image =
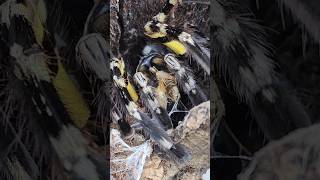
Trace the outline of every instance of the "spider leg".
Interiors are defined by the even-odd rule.
[[[53,41],[55,40],[48,37],[46,27],[39,24],[46,24],[45,18],[42,12],[46,10],[44,5],[35,4],[31,5],[27,3],[34,3],[30,1],[25,4],[14,1],[8,1],[8,3],[14,3],[18,7],[17,11],[28,12],[25,14],[9,14],[10,23],[7,24],[8,32],[8,47],[10,51],[11,59],[16,68],[15,75],[21,79],[24,83],[24,92],[31,103],[34,117],[39,121],[33,123],[38,123],[51,146],[62,166],[72,174],[72,178],[83,179],[99,179],[100,174],[96,170],[97,165],[90,158],[90,153],[87,148],[86,141],[80,131],[77,127],[81,128],[86,124],[90,113],[80,93],[77,89],[68,75],[62,62],[56,44],[44,44],[46,37]],[[77,168],[86,168],[92,173],[86,174],[79,172]],[[33,19],[27,16],[32,13],[36,16]],[[31,8],[36,5],[37,9]]]
[[[216,10],[211,11],[212,27],[213,30],[211,38],[213,52],[215,53],[214,64],[218,69],[220,74],[228,78],[226,82],[230,82],[239,99],[248,104],[252,113],[258,124],[268,139],[276,139],[282,137],[292,130],[310,125],[311,121],[303,106],[291,90],[292,89],[286,80],[277,73],[271,54],[268,49],[264,35],[264,28],[258,25],[248,17],[233,18],[240,14],[228,10],[234,7],[232,4],[224,3],[223,1],[213,0],[210,6]]]
[[[167,17],[170,12],[177,4],[182,2],[182,0],[167,0],[163,7],[162,7],[160,11],[157,15],[153,17],[153,21],[157,22],[164,23]]]
[[[140,85],[142,95],[141,97],[151,112],[152,116],[159,121],[160,121],[166,130],[169,129],[173,128],[172,122],[170,118],[166,109],[167,102],[166,99],[161,99],[156,97],[156,94],[152,87],[148,85],[149,83],[149,79],[141,72],[136,72],[134,76],[134,79],[136,83]],[[159,100],[164,101],[163,105],[160,104]]]
[[[169,68],[175,75],[178,82],[182,89],[189,97],[189,98],[193,104],[195,106],[199,104],[208,100],[208,99],[204,93],[199,87],[193,77],[194,77],[191,71],[190,71],[185,67],[181,64],[179,62],[177,58],[172,54],[168,54],[164,56],[164,60]]]
[[[194,32],[194,36],[178,28],[170,26],[166,24],[161,23],[157,23],[153,21],[149,21],[145,26],[145,34],[152,39],[161,43],[168,47],[172,51],[177,55],[186,57],[190,56],[196,63],[200,65],[205,72],[210,76],[210,51],[208,47],[210,42],[205,37],[201,36]]]

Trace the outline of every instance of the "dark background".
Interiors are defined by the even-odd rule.
[[[313,123],[317,123],[319,120],[320,77],[320,70],[319,45],[316,40],[310,37],[304,29],[301,24],[297,23],[291,15],[279,5],[277,1],[273,0],[248,0],[239,2],[243,7],[247,7],[256,18],[258,23],[266,28],[267,32],[267,41],[272,44],[274,53],[274,60],[277,64],[277,71],[286,78],[296,91],[296,94],[309,114]],[[268,143],[254,121],[251,116],[248,108],[244,103],[240,103],[231,91],[227,87],[224,82],[217,79],[222,95],[226,110],[224,122],[220,125],[219,132],[214,145],[214,150],[229,155],[236,155],[252,156],[242,150],[231,134],[233,134],[252,154]],[[248,164],[248,160],[240,160],[236,158],[234,159],[212,159],[212,167],[215,179],[231,180],[236,178],[239,173],[243,171]],[[318,15],[320,5],[320,1],[305,1],[313,5],[312,13]]]

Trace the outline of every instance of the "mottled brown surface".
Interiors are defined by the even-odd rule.
[[[153,153],[150,159],[146,163],[143,174],[141,180],[163,180],[175,178],[178,179],[199,180],[206,171],[210,166],[210,130],[209,126],[210,122],[210,102],[205,102],[193,108],[187,116],[186,116],[184,121],[173,131],[172,135],[175,141],[180,143],[184,145],[190,150],[192,155],[192,159],[187,163],[183,165],[179,165],[171,161],[163,159],[155,153]]]
[[[153,151],[150,157],[148,157],[144,166],[142,175],[140,179],[143,180],[165,180],[174,178],[178,179],[199,180],[201,177],[207,170],[210,166],[210,120],[210,102],[205,102],[191,109],[189,113],[176,129],[171,134],[171,135],[175,142],[178,142],[188,148],[192,156],[191,160],[185,164],[177,164],[172,160],[166,158],[157,151]],[[113,162],[112,160],[121,159],[126,159],[133,153],[123,145],[119,146],[119,143],[111,142],[111,169],[115,171],[126,169],[126,171],[118,173],[113,173],[113,178],[126,180],[132,175],[137,173],[137,167],[131,166],[127,166],[127,168],[123,162]],[[136,134],[128,139],[124,139],[124,142],[131,147],[135,147],[144,144],[145,140],[140,134]]]

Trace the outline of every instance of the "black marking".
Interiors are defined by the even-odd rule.
[[[156,41],[156,42],[165,43],[169,42],[175,39],[173,38],[171,38],[167,36],[163,37],[155,38],[152,39]]]
[[[32,28],[30,24],[28,23],[27,19],[22,16],[18,15],[11,18],[9,30],[9,45],[12,46],[16,43],[17,44],[21,45],[23,48],[24,49],[31,49],[36,43],[37,42]]]
[[[133,101],[127,89],[125,88],[127,87],[119,87],[119,85],[114,81],[115,86],[119,89],[120,93],[121,96],[125,103],[125,104],[129,105],[130,101],[132,101],[133,103]],[[120,71],[118,67],[116,67],[112,69],[112,74],[116,76],[116,77],[120,79],[121,78],[125,80],[126,86],[128,85],[129,80],[120,75]]]
[[[168,15],[173,8],[174,6],[174,4],[172,4],[171,5],[170,0],[167,0],[163,7],[162,8],[160,12],[166,14],[164,15]]]
[[[154,38],[152,39],[157,39],[161,41],[162,43],[166,42],[170,42],[168,41],[178,38],[183,32],[183,30],[179,28],[167,25],[168,24],[163,24],[159,23],[156,21],[152,21],[150,25],[149,26],[153,34],[154,33],[160,32],[160,27],[158,26],[165,26],[164,31],[165,29],[166,36],[164,37],[158,38]],[[169,40],[164,40],[163,38],[167,38]]]
[[[166,33],[170,36],[177,37],[183,32],[183,30],[175,27],[170,26],[166,26],[165,31],[166,29]]]
[[[35,87],[33,84],[35,84],[26,81],[26,85],[25,88],[28,89],[26,92],[29,96],[35,107],[34,107],[39,117],[40,123],[46,132],[48,132],[48,134],[54,137],[58,137],[60,133],[61,127],[62,129],[62,124],[47,113],[46,108],[48,108],[47,104],[43,103],[41,99],[40,94],[42,94],[40,89]],[[37,111],[40,110],[40,113]]]

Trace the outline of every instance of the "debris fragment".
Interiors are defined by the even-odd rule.
[[[131,147],[121,139],[121,133],[115,129],[111,129],[110,140],[110,147],[111,149],[110,154],[111,160],[110,158],[111,168],[111,179],[120,180],[139,180],[142,173],[145,162],[147,157],[151,154],[152,150],[151,145],[149,141],[137,146]]]

